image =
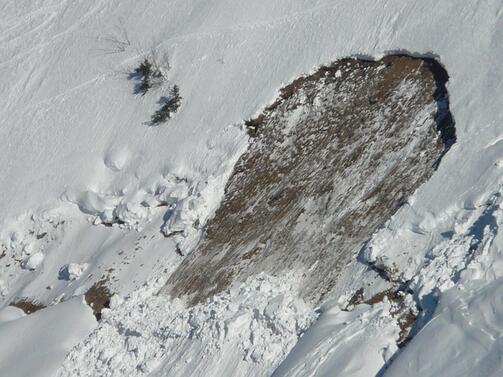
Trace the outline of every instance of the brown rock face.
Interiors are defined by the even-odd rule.
[[[283,89],[278,100],[259,117],[246,123],[251,137],[249,148],[236,165],[226,188],[222,204],[208,224],[205,237],[172,276],[163,290],[173,296],[188,296],[190,303],[196,303],[228,287],[231,282],[262,272],[278,275],[287,270],[298,271],[303,297],[313,302],[319,302],[333,288],[341,271],[376,229],[388,220],[416,189],[431,177],[442,155],[455,140],[454,125],[448,109],[448,97],[444,85],[448,77],[442,67],[433,60],[400,56],[388,56],[379,61],[344,59],[320,69],[313,75],[299,78]]]

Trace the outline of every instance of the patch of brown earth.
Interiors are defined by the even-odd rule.
[[[455,129],[449,110],[445,86],[448,76],[440,65],[433,60],[400,56],[389,56],[377,61],[344,59],[322,68],[312,75],[299,78],[281,90],[279,98],[257,118],[246,122],[251,138],[250,146],[238,161],[226,186],[224,200],[214,216],[208,223],[205,237],[171,277],[163,291],[173,296],[187,296],[191,304],[197,303],[226,288],[233,282],[263,272],[279,276],[284,271],[298,271],[302,297],[318,303],[332,290],[342,270],[376,229],[387,221],[417,188],[431,177],[440,158],[455,140]]]
[[[411,294],[401,287],[397,288],[391,288],[380,292],[371,297],[366,300],[364,298],[364,289],[362,288],[355,291],[344,308],[345,311],[352,311],[356,306],[361,304],[374,305],[381,303],[386,299],[391,305],[390,315],[397,321],[397,324],[400,329],[396,342],[398,347],[402,347],[406,345],[410,339],[410,334],[413,324],[417,317],[417,313],[422,310],[416,306],[413,300],[406,300],[407,296]]]
[[[106,287],[107,280],[101,280],[96,282],[92,287],[88,289],[84,296],[86,302],[92,309],[95,316],[97,320],[101,320],[101,313],[104,308],[109,308],[111,295],[110,290]]]
[[[22,310],[23,310],[24,313],[28,315],[45,308],[47,306],[32,300],[26,299],[23,298],[15,301],[9,304],[9,306],[16,307]]]

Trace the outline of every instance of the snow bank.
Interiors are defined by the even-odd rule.
[[[82,298],[76,298],[67,302],[50,307],[24,317],[0,324],[0,375],[11,377],[25,377],[29,376],[46,377],[53,377],[58,367],[72,347],[87,336],[95,326],[96,322],[90,308],[83,303]]]
[[[476,376],[485,377],[500,377],[503,373],[503,365],[501,361],[501,351],[503,347],[503,279],[499,278],[488,285],[485,281],[475,281],[464,287],[453,287],[443,294],[433,318],[412,341],[386,372],[385,377],[419,376],[424,377],[472,377]]]
[[[0,310],[0,325],[4,324],[4,323],[12,321],[21,318],[25,316],[25,314],[22,309],[13,306],[9,306]]]
[[[338,305],[327,308],[321,315],[317,322],[306,332],[272,376],[277,377],[333,377],[364,377],[375,376],[388,361],[397,350],[396,341],[398,337],[398,329],[395,321],[390,314],[391,307],[388,301],[371,306],[364,304],[358,306],[352,311],[342,311]]]

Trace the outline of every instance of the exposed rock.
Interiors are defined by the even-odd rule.
[[[244,279],[263,271],[269,274],[279,274],[283,271],[299,271],[302,295],[313,302],[319,302],[335,285],[340,272],[377,228],[387,221],[421,184],[431,177],[441,157],[456,139],[445,86],[448,75],[435,60],[398,56],[389,56],[377,61],[343,59],[308,76],[299,78],[281,90],[280,98],[257,118],[246,122],[251,138],[249,149],[239,160],[227,184],[222,204],[208,224],[206,236],[195,250],[171,277],[163,291],[173,296],[188,295],[190,303],[196,303],[228,287],[231,282]]]
[[[24,313],[28,315],[45,308],[46,306],[36,301],[25,298],[21,298],[9,304],[9,306],[15,307],[21,309]]]
[[[95,316],[97,320],[100,320],[102,315],[102,309],[110,307],[110,299],[112,295],[110,292],[108,287],[106,286],[107,282],[106,280],[101,280],[96,282],[92,287],[88,289],[84,296],[86,302],[92,309]]]

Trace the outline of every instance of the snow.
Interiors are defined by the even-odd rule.
[[[44,254],[41,252],[37,252],[36,254],[30,255],[23,265],[23,267],[29,270],[36,270],[42,263],[44,259]]]
[[[446,291],[442,296],[432,319],[404,350],[386,373],[386,377],[409,376],[417,376],[426,377],[441,376],[450,377],[477,376],[492,377],[501,376],[503,372],[503,366],[501,358],[502,342],[503,300],[503,279],[498,279],[488,284],[484,281],[476,281],[463,287],[454,287]]]
[[[60,277],[67,280],[73,281],[79,279],[87,268],[88,268],[88,264],[86,263],[81,264],[75,263],[69,263],[61,268],[60,273]]]
[[[25,315],[23,311],[21,309],[14,307],[9,306],[1,310],[0,311],[0,325],[4,324],[4,323],[12,321],[21,318]]]
[[[82,298],[76,298],[67,302],[47,308],[30,315],[0,322],[0,375],[5,376],[29,376],[52,377],[68,352],[79,342],[89,334],[95,326],[96,322],[89,307],[83,303]]]
[[[280,318],[286,329],[278,339],[264,330],[278,319],[234,318],[235,337],[193,369],[192,363],[214,339],[215,332],[204,325],[204,338],[188,341],[190,312],[172,305],[149,290],[140,290],[143,283],[159,276],[167,277],[182,260],[178,252],[189,253],[203,231],[203,224],[218,205],[228,174],[248,142],[240,123],[258,113],[277,96],[277,89],[295,78],[337,58],[356,55],[376,57],[390,51],[436,56],[451,75],[448,87],[458,138],[434,175],[373,238],[365,254],[369,261],[398,268],[398,278],[411,281],[419,303],[435,291],[441,301],[432,320],[402,353],[396,355],[386,375],[452,375],[501,375],[499,331],[502,327],[499,285],[503,276],[500,201],[502,182],[503,65],[503,5],[500,0],[473,1],[329,0],[302,0],[136,1],[4,0],[0,6],[0,146],[0,193],[1,233],[0,286],[2,309],[17,296],[37,297],[46,303],[71,300],[0,325],[0,359],[0,376],[52,375],[72,346],[81,342],[64,363],[66,370],[79,369],[88,376],[100,365],[110,374],[122,366],[132,373],[152,370],[148,360],[154,360],[162,371],[173,365],[173,375],[202,375],[205,368],[215,375],[268,375],[294,345],[298,335],[288,316]],[[386,320],[385,309],[362,306],[349,314],[327,309],[278,372],[303,374],[301,366],[321,376],[328,367],[343,368],[341,376],[374,373],[387,361],[393,327],[371,325]],[[171,56],[170,82],[180,85],[183,102],[179,113],[164,127],[145,126],[166,87],[136,97],[127,75],[152,47]],[[118,306],[105,315],[105,322],[85,341],[95,322],[88,309],[74,296],[107,274],[113,268],[112,285],[118,294],[131,295],[129,311]],[[257,365],[239,358],[253,320],[260,330]],[[132,42],[120,52],[103,39],[123,23]],[[58,280],[60,267],[70,263],[89,264],[80,280]],[[135,336],[120,334],[116,325],[126,322],[149,336],[138,344],[132,338],[126,351],[124,340]],[[181,340],[148,333],[171,320],[177,320]],[[276,295],[262,292],[244,304],[248,310],[263,309]],[[226,321],[239,311],[209,303],[208,309],[216,305]],[[348,276],[341,286],[352,286],[367,275]],[[229,293],[224,301],[229,307],[243,299]],[[352,350],[364,348],[364,361],[351,358]],[[345,332],[340,320],[344,319],[357,336]],[[321,359],[309,352],[310,346],[329,357]],[[193,359],[175,357],[190,348]],[[218,366],[224,351],[233,358]],[[369,344],[361,331],[376,335]],[[94,360],[112,364],[90,364],[86,353]],[[325,325],[332,336],[322,334]]]
[[[316,377],[344,376],[359,377],[375,376],[397,350],[396,341],[398,334],[396,323],[390,316],[390,306],[389,301],[372,306],[364,304],[358,305],[353,311],[342,311],[339,305],[330,306],[323,312],[317,322],[304,335],[275,372],[273,377],[301,377],[305,376]]]
[[[103,320],[95,331],[69,354],[58,376],[127,376],[164,375],[218,376],[238,369],[241,376],[268,375],[295,344],[298,338],[309,326],[316,317],[314,311],[297,297],[292,277],[281,280],[262,275],[253,279],[235,285],[227,291],[217,295],[204,304],[187,309],[179,299],[171,300],[161,295],[154,295],[165,282],[161,279],[123,299],[115,295],[111,302],[111,309],[103,312]]]

